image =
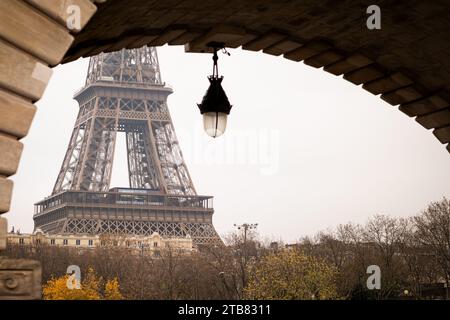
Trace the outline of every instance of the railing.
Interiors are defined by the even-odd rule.
[[[171,207],[186,208],[206,210],[211,210],[213,207],[212,196],[206,196],[171,195],[167,194],[155,194],[148,190],[116,189],[114,191],[106,192],[94,192],[72,191],[67,191],[48,198],[36,204],[35,214],[38,215],[48,210],[68,204],[77,205],[121,205],[126,205],[148,207]]]
[[[124,85],[129,87],[142,88],[147,88],[149,89],[157,87],[158,88],[164,88],[169,89],[172,91],[174,90],[172,86],[164,82],[161,84],[144,83],[138,82],[126,82],[110,80],[96,80],[96,81],[88,84],[76,90],[74,96],[76,96],[82,92],[82,91],[91,86],[95,86],[96,84],[100,84],[110,86]]]

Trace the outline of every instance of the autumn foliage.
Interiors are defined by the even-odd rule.
[[[247,287],[244,289],[246,298],[253,299],[301,300],[316,299],[334,299],[338,298],[335,281],[337,274],[337,270],[326,263],[314,257],[304,255],[300,250],[292,249],[269,254],[259,262],[249,267],[250,278]]]
[[[120,287],[117,278],[108,281],[102,286],[104,282],[102,278],[97,276],[93,268],[89,268],[86,276],[84,280],[82,280],[80,289],[70,289],[67,283],[69,279],[69,275],[59,277],[50,279],[43,287],[43,296],[45,300],[119,300],[123,299],[122,295],[120,292]]]

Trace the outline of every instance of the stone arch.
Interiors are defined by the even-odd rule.
[[[366,23],[370,1],[363,1],[357,4],[353,1],[287,1],[268,0],[255,2],[250,0],[232,1],[215,1],[211,4],[188,0],[172,3],[146,2],[139,0],[128,1],[126,5],[110,0],[99,7],[99,11],[83,31],[77,36],[73,45],[64,58],[64,62],[122,48],[133,48],[148,44],[153,46],[172,45],[184,45],[187,52],[209,52],[207,44],[212,41],[224,43],[228,47],[254,51],[279,56],[318,68],[345,79],[380,97],[428,129],[433,129],[433,134],[450,150],[450,63],[446,62],[447,50],[442,47],[450,41],[448,32],[450,25],[446,15],[450,6],[444,0],[425,5],[409,1],[397,1],[394,6],[388,0],[376,3],[381,9],[381,30],[368,30]],[[128,17],[127,26],[111,23],[120,21],[124,17]]]
[[[228,47],[257,51],[276,56],[282,55],[287,59],[307,64],[343,78],[380,97],[428,129],[433,129],[433,133],[450,153],[450,62],[447,58],[450,53],[450,22],[446,14],[450,8],[447,0],[437,0],[432,3],[398,0],[394,4],[387,0],[378,1],[382,14],[381,30],[369,30],[366,25],[368,1],[336,1],[248,0],[216,0],[212,1],[184,0],[151,1],[145,0],[70,0],[57,7],[52,0],[1,0],[0,6],[0,115],[0,213],[9,211],[13,181],[6,178],[16,172],[23,146],[19,140],[26,135],[35,112],[34,102],[41,98],[51,74],[51,66],[103,52],[143,46],[184,45],[187,52],[208,52],[208,43],[212,41],[221,42]],[[81,11],[79,28],[68,30],[66,22],[72,13],[68,8],[75,4]],[[19,26],[16,21],[27,21]]]

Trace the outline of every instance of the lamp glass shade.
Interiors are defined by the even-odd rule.
[[[207,112],[203,114],[203,123],[205,132],[210,136],[214,138],[221,136],[225,131],[227,123],[227,116],[229,116],[225,113],[219,112]]]

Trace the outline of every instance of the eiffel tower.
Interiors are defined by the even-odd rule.
[[[50,234],[93,234],[150,235],[155,231],[163,237],[191,237],[196,245],[216,243],[220,240],[212,224],[213,206],[212,197],[197,195],[179,146],[167,105],[167,97],[174,91],[162,82],[156,48],[145,46],[141,48],[101,54],[90,58],[89,67],[85,86],[74,96],[80,106],[67,151],[51,196],[35,204],[34,226]],[[110,184],[117,132],[125,132],[130,188],[110,188]]]

